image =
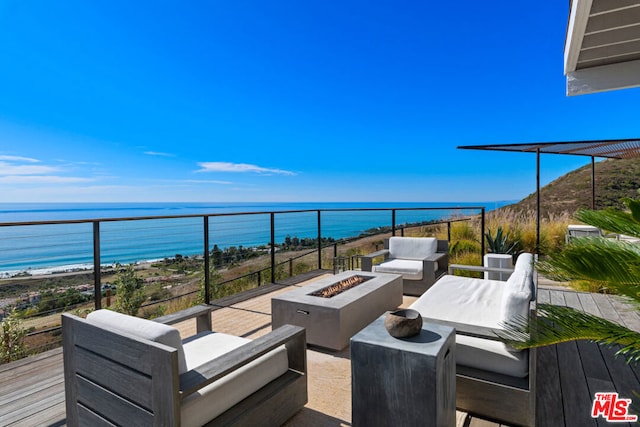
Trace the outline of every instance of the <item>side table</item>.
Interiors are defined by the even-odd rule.
[[[456,391],[455,332],[453,328],[442,325],[424,323],[420,334],[413,337],[399,339],[391,336],[384,328],[384,314],[351,338],[352,408],[352,423],[353,427],[364,426],[455,426],[456,419],[455,404]]]

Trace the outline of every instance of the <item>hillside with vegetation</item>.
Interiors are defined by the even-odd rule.
[[[601,209],[609,207],[624,209],[624,204],[620,201],[624,197],[638,197],[638,189],[640,189],[640,159],[620,159],[595,162],[595,195],[596,209]],[[572,214],[580,208],[591,209],[591,164],[585,166],[570,172],[545,186],[541,190],[541,213],[543,217],[559,215],[565,213]],[[521,201],[506,208],[516,211],[536,211],[536,194],[532,193]]]

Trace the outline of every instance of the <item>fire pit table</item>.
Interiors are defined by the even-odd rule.
[[[271,299],[272,317],[272,327],[276,328],[284,324],[298,325],[306,328],[307,343],[333,350],[341,350],[348,346],[351,337],[374,320],[387,311],[396,309],[402,302],[402,275],[356,271],[345,271],[275,297]]]

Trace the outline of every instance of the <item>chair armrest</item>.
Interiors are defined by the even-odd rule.
[[[448,257],[448,254],[443,252],[437,252],[432,254],[422,259],[424,260],[422,261],[438,261],[446,257]]]
[[[384,249],[368,254],[361,256],[361,267],[362,271],[372,271],[373,261],[374,258],[382,256],[385,256],[385,258],[389,255],[390,251],[387,249]]]
[[[423,321],[427,323],[432,323],[449,326],[455,328],[455,332],[459,334],[480,338],[498,341],[500,340],[494,329],[478,325],[474,325],[439,319],[436,319],[424,317]]]
[[[369,254],[363,255],[361,256],[364,258],[373,258],[385,255],[387,255],[391,252],[387,249],[383,249]]]
[[[306,330],[301,327],[286,324],[267,334],[222,355],[180,375],[180,388],[183,398],[193,393],[284,344],[287,349],[290,369],[306,374]]]
[[[152,319],[156,322],[171,325],[193,318],[196,318],[197,326],[197,332],[199,333],[205,331],[211,331],[211,312],[214,308],[213,306],[205,304],[199,304],[199,305],[192,307],[167,315]]]
[[[512,268],[506,268],[488,267],[467,265],[455,264],[449,264],[449,274],[453,274],[455,270],[462,270],[484,272],[500,272],[511,273],[515,270]]]

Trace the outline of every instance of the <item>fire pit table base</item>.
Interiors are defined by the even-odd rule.
[[[348,346],[350,338],[386,311],[393,310],[402,304],[402,279],[401,275],[356,271],[346,271],[272,298],[271,302],[272,314],[272,327],[276,328],[284,324],[291,324],[305,327],[308,344],[322,347],[333,350],[341,350]],[[360,276],[368,279],[362,283],[329,298],[313,296],[311,294],[354,276]]]

